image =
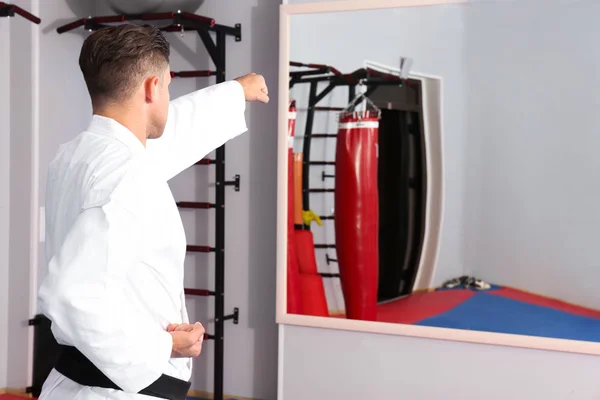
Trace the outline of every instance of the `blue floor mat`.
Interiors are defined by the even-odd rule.
[[[579,316],[558,310],[526,303],[508,298],[483,293],[479,293],[452,309],[442,314],[422,320],[415,325],[495,332],[567,339],[600,342],[600,319]]]

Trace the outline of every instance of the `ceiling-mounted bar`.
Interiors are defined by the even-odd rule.
[[[33,23],[37,24],[41,24],[41,19],[20,7],[16,5],[3,2],[0,2],[0,17],[14,17],[15,15],[19,15]]]

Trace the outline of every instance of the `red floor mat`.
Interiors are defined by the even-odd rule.
[[[600,318],[600,311],[586,308],[568,303],[555,299],[549,298],[515,289],[504,287],[497,290],[487,292],[488,294],[493,295],[501,296],[526,303],[550,308],[576,315],[585,317]]]
[[[427,318],[435,316],[448,311],[458,305],[462,303],[473,296],[475,292],[464,290],[442,290],[440,291],[416,293],[407,297],[377,305],[377,321],[384,322],[407,324],[412,324]]]

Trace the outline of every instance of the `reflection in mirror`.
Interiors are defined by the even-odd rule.
[[[600,35],[592,17],[600,12],[600,4],[588,1],[570,4],[556,1],[499,2],[299,15],[291,15],[289,95],[287,313],[292,314],[505,333],[600,342],[600,296],[597,291],[599,256],[596,243],[600,194],[590,182],[597,181],[600,114],[590,84],[597,80],[600,58],[592,39]],[[560,21],[567,28],[558,30],[553,21]]]

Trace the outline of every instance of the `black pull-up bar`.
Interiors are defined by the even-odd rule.
[[[191,31],[207,31],[207,30],[234,36],[237,42],[241,40],[241,25],[237,24],[233,27],[216,24],[215,19],[191,13],[190,12],[173,12],[138,14],[129,14],[110,16],[100,16],[96,17],[82,18],[57,28],[59,34],[65,33],[80,27],[89,30],[97,30],[107,26],[106,24],[113,23],[120,23],[128,21],[169,21],[171,24],[158,28],[164,31],[170,32]]]
[[[12,17],[16,14],[21,16],[26,19],[36,24],[41,24],[41,19],[27,11],[16,5],[3,2],[0,2],[0,17]]]
[[[322,72],[330,72],[334,74],[334,75],[341,76],[343,75],[339,70],[334,67],[327,65],[321,64],[305,63],[290,61],[290,66],[297,67],[302,67],[314,69],[314,70]],[[291,72],[291,74],[293,73],[295,72]],[[304,73],[299,73],[302,74]]]
[[[171,77],[189,78],[190,77],[207,77],[214,76],[216,75],[216,71],[204,70],[196,70],[194,71],[182,71],[174,72],[176,71],[171,71]]]

